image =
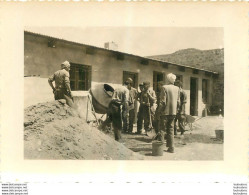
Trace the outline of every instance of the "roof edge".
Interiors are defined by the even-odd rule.
[[[88,47],[93,47],[91,48],[102,50],[119,54],[127,55],[128,56],[137,57],[143,59],[152,61],[157,62],[164,63],[170,65],[178,66],[179,67],[183,67],[195,70],[198,70],[210,73],[217,75],[220,73],[214,71],[198,68],[185,65],[178,64],[170,62],[159,60],[154,59],[147,57],[145,57],[137,55],[126,53],[124,52],[111,50],[94,46],[81,43],[76,42],[63,39],[54,37],[47,35],[37,33],[25,30],[24,29],[24,34],[29,34],[31,35],[43,37],[53,39],[60,41],[77,45]]]

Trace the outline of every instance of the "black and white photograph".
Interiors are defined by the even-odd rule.
[[[121,195],[136,192],[145,195],[158,193],[175,195],[179,194],[206,195],[247,193],[248,179],[248,104],[249,94],[248,71],[249,41],[248,26],[249,8],[247,2],[195,1],[180,1],[97,0],[20,1],[1,1],[0,6],[0,138],[0,171],[2,192],[12,194],[76,194],[88,193],[93,194],[107,193],[111,195],[117,192]]]
[[[131,160],[220,161],[224,160],[224,96],[224,27],[143,27],[135,26],[91,27],[25,26],[24,31],[24,151],[24,159],[29,160]]]

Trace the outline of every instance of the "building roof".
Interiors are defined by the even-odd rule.
[[[147,57],[145,57],[137,55],[126,53],[118,51],[111,50],[94,46],[85,44],[72,41],[67,40],[60,38],[58,38],[47,35],[37,33],[28,31],[24,31],[25,34],[29,34],[31,35],[43,37],[60,41],[76,45],[84,46],[89,48],[93,48],[99,50],[104,50],[109,52],[113,52],[113,53],[125,55],[134,57],[139,58],[145,60],[157,62],[159,62],[163,64],[171,65],[180,67],[187,68],[195,70],[203,71],[208,73],[212,73],[213,74],[218,75],[218,72],[215,72],[210,70],[198,68],[190,66],[173,63],[160,60]]]

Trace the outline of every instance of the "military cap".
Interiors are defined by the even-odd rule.
[[[129,84],[133,83],[133,80],[131,78],[127,78],[126,82],[131,83]]]
[[[67,61],[66,61],[61,64],[61,68],[66,68],[70,67],[70,63]]]

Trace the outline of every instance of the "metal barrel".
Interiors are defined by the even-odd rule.
[[[92,103],[96,113],[103,114],[107,113],[107,111],[109,104],[111,101],[114,90],[114,89],[111,85],[107,84],[95,84],[89,91],[92,97]]]

